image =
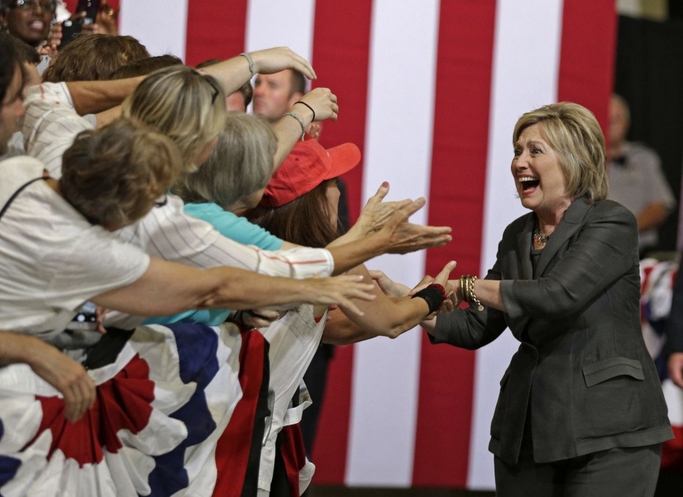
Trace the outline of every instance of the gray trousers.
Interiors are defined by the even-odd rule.
[[[616,448],[598,452],[575,458],[551,463],[536,463],[532,460],[520,457],[520,461],[514,465],[510,465],[495,457],[496,497],[653,497],[659,473],[662,445],[658,444],[651,446],[631,448]]]

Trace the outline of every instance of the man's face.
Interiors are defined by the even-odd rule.
[[[625,141],[630,124],[627,111],[623,104],[617,98],[612,98],[609,107],[609,126],[608,130],[609,138],[609,146],[614,147],[621,145]]]
[[[254,93],[254,114],[263,117],[272,123],[279,120],[302,95],[300,92],[292,93],[292,75],[290,70],[286,70],[278,73],[266,75],[259,74],[255,80]]]
[[[15,131],[17,121],[26,113],[22,103],[22,74],[19,65],[15,65],[14,74],[10,85],[1,104],[0,113],[0,153],[3,154],[7,151],[8,143],[10,139]]]

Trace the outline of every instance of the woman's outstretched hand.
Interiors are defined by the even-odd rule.
[[[341,276],[321,278],[311,278],[300,281],[307,287],[302,301],[308,303],[316,305],[327,305],[336,304],[351,311],[359,316],[363,316],[365,314],[353,303],[352,299],[358,299],[370,301],[375,299],[376,297],[372,292],[375,288],[373,284],[362,283],[363,277],[359,275],[341,275]]]
[[[417,225],[408,222],[409,217],[427,204],[425,198],[420,198],[401,208],[395,212],[378,233],[381,236],[386,237],[385,248],[385,253],[404,254],[428,248],[443,246],[452,240],[450,227],[437,227]]]
[[[355,239],[359,239],[381,230],[384,225],[398,210],[411,204],[411,199],[399,201],[384,202],[384,199],[389,192],[390,186],[388,182],[384,182],[373,196],[368,201],[362,211],[357,221],[347,234],[351,235]]]

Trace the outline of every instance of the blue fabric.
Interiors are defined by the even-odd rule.
[[[0,456],[0,489],[6,483],[13,479],[16,473],[21,465],[21,461],[17,459],[7,456]],[[4,434],[4,427],[0,419],[0,441]]]
[[[224,210],[215,203],[191,203],[185,205],[184,209],[187,214],[207,222],[224,236],[245,245],[253,245],[265,250],[278,250],[282,247],[283,241],[257,225],[253,224],[246,219]],[[191,311],[170,316],[149,318],[143,324],[169,324],[181,322],[188,322],[205,324],[211,326],[219,325],[227,320],[232,311],[225,309],[212,309],[214,310]]]
[[[253,224],[243,217],[239,217],[232,213],[224,210],[216,204],[212,203],[191,203],[185,205],[185,213],[209,223],[224,236],[245,245],[254,245],[264,250],[272,251],[281,249],[283,241],[257,225]]]
[[[203,391],[219,371],[219,366],[217,358],[218,338],[214,332],[201,325],[191,324],[177,324],[169,327],[173,332],[176,340],[179,357],[179,373],[182,381],[187,384],[193,382],[197,383],[197,389],[187,404],[170,416],[184,423],[188,432],[187,438],[169,453],[154,457],[157,467],[149,474],[150,497],[169,497],[188,486],[189,479],[184,464],[186,449],[207,439],[215,429],[217,429]]]

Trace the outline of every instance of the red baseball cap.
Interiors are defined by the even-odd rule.
[[[314,138],[302,142],[298,142],[273,176],[266,188],[260,204],[268,206],[277,207],[284,205],[298,198],[311,191],[326,180],[335,178],[347,172],[360,163],[361,153],[358,147],[352,143],[346,143],[326,150]]]

